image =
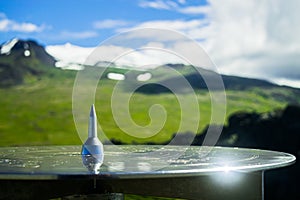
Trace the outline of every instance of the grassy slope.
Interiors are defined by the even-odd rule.
[[[80,144],[81,142],[77,134],[73,120],[72,111],[72,94],[73,84],[76,72],[60,72],[55,71],[51,76],[44,77],[40,80],[29,82],[23,85],[7,88],[0,89],[0,103],[1,107],[0,118],[0,146],[25,145],[43,145]],[[148,110],[153,103],[158,103],[164,105],[167,111],[173,120],[167,121],[164,128],[158,134],[153,137],[145,139],[139,139],[129,136],[118,129],[112,117],[110,110],[110,104],[107,100],[111,92],[111,85],[114,81],[106,80],[102,87],[98,87],[96,99],[97,114],[106,122],[100,121],[106,134],[109,138],[113,138],[127,142],[151,142],[160,142],[168,140],[174,132],[178,129],[177,125],[180,120],[179,104],[173,94],[165,94],[153,96],[142,94],[136,94],[132,97],[130,106],[132,117],[137,124],[143,126],[149,124]],[[258,88],[255,88],[247,91],[227,91],[227,116],[237,111],[246,111],[267,112],[275,109],[284,107],[290,101],[299,101],[299,96],[295,97],[291,89],[277,88],[267,90]],[[199,132],[209,123],[210,115],[210,94],[204,91],[198,91],[198,99],[200,103],[201,119],[199,126]],[[193,123],[193,118],[191,117],[188,123]],[[187,126],[185,131],[189,131]]]
[[[32,145],[55,144],[73,144],[81,142],[76,135],[74,124],[72,120],[71,100],[73,80],[74,75],[60,76],[57,72],[51,77],[43,77],[43,79],[22,85],[0,90],[1,99],[0,100],[1,109],[0,116],[0,136],[1,138],[0,145]]]

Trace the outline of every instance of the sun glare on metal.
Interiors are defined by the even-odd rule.
[[[223,168],[223,171],[226,173],[230,172],[231,168],[227,165],[226,164]]]

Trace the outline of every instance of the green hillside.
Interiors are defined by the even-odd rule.
[[[210,122],[211,116],[211,94],[220,94],[222,87],[211,80],[211,93],[208,92],[206,83],[203,77],[214,81],[218,76],[215,72],[203,69],[197,71],[194,67],[181,64],[168,64],[149,71],[139,71],[129,67],[121,68],[113,65],[105,71],[97,88],[95,99],[96,110],[101,127],[108,139],[125,143],[162,143],[170,140],[175,132],[183,133],[192,132],[196,134],[202,132]],[[0,146],[27,145],[47,145],[82,144],[77,133],[72,113],[72,97],[73,87],[77,71],[63,70],[54,67],[55,59],[45,51],[43,46],[34,41],[15,40],[9,51],[2,53],[2,49],[13,41],[11,41],[0,47],[1,51],[0,58],[0,103],[1,107],[0,118]],[[234,112],[240,111],[264,113],[283,108],[288,104],[295,104],[300,103],[300,94],[299,90],[286,87],[280,87],[266,81],[223,75],[222,78],[226,89],[227,101],[227,118]],[[107,78],[109,74],[125,76],[125,81],[121,80],[117,98],[116,111],[127,132],[144,136],[144,138],[131,136],[119,128],[112,113],[111,104],[111,96],[118,81]],[[163,113],[154,111],[153,122],[149,116],[152,105],[161,105],[168,114],[164,125],[163,123]],[[153,130],[138,129],[152,123],[154,129],[160,131],[152,136]],[[87,121],[76,124],[83,132],[87,131]],[[200,121],[192,114],[195,109],[200,109]],[[130,95],[130,91],[135,91],[130,97],[129,105],[123,100]],[[138,76],[147,77],[151,73],[151,78],[140,81]],[[130,116],[125,115],[124,106],[129,108]],[[138,126],[132,126],[129,122],[130,117]],[[171,85],[177,96],[165,86]],[[185,106],[185,114],[181,112],[181,106]],[[191,98],[195,90],[196,100]],[[180,127],[180,122],[184,119],[184,125]],[[103,134],[99,134],[103,141]],[[86,66],[87,70],[92,69]],[[178,101],[177,97],[182,98]],[[83,84],[81,88],[85,89]]]
[[[76,72],[56,69],[52,69],[50,73],[36,80],[13,86],[0,88],[0,103],[1,107],[0,118],[0,146],[26,145],[49,145],[72,144],[81,144],[74,125],[72,113],[72,93]],[[172,93],[162,93],[158,95],[139,93],[135,93],[131,99],[130,110],[134,121],[141,126],[147,125],[149,122],[148,110],[150,106],[157,103],[165,106],[170,118],[166,123],[164,128],[158,134],[153,137],[142,139],[132,137],[122,132],[118,127],[114,121],[111,113],[109,101],[113,86],[117,82],[109,79],[103,79],[100,86],[97,90],[95,102],[99,119],[105,133],[108,137],[120,140],[127,143],[160,142],[169,140],[173,134],[178,128],[178,123],[180,119],[179,105],[175,97]],[[254,87],[244,90],[230,89],[226,91],[227,99],[227,110],[226,117],[237,111],[253,111],[261,113],[268,112],[285,107],[289,103],[300,103],[300,98],[299,91],[294,89],[276,86],[267,88],[261,87]],[[196,93],[198,98],[201,115],[201,119],[197,133],[200,132],[208,125],[210,118],[210,95],[208,91],[204,89],[198,89]],[[189,122],[193,123],[192,115]],[[78,126],[86,126],[86,124],[82,124]],[[124,94],[127,90],[123,90]],[[189,131],[187,126],[186,131]]]

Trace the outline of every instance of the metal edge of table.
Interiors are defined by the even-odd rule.
[[[283,153],[291,157],[290,161],[281,164],[266,166],[261,168],[257,167],[255,170],[243,169],[233,169],[229,172],[242,177],[242,181],[233,184],[234,180],[230,180],[225,184],[222,179],[225,172],[221,170],[214,171],[200,172],[196,170],[192,171],[186,171],[184,170],[175,172],[155,173],[151,172],[147,173],[133,173],[123,172],[92,174],[58,174],[34,173],[29,176],[25,176],[21,173],[17,174],[0,174],[0,199],[18,199],[21,195],[22,199],[48,199],[77,194],[94,194],[117,193],[157,196],[176,198],[199,199],[219,199],[220,195],[224,199],[263,199],[263,171],[287,166],[293,164],[296,160],[294,155]]]

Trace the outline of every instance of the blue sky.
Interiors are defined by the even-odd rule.
[[[300,6],[300,0],[248,0],[244,1],[236,0],[209,0],[205,1],[171,0],[118,0],[112,1],[96,0],[10,0],[8,1],[0,1],[0,43],[4,42],[15,37],[26,39],[31,38],[46,46],[49,50],[61,60],[70,59],[81,61],[92,51],[91,47],[95,47],[106,39],[120,32],[134,28],[166,28],[182,33],[202,46],[216,65],[220,73],[265,79],[280,84],[300,87],[300,14],[298,10]],[[176,47],[189,48],[183,44],[178,44]],[[115,47],[109,51],[115,51]]]
[[[97,46],[101,41],[117,33],[117,29],[134,26],[147,21],[161,20],[188,19],[203,17],[203,15],[187,14],[181,12],[175,11],[180,5],[187,7],[206,4],[206,2],[198,1],[197,4],[183,1],[161,1],[151,2],[136,0],[117,0],[113,1],[101,0],[47,0],[43,1],[37,0],[12,0],[8,1],[0,1],[0,11],[2,20],[9,20],[18,25],[31,24],[37,27],[29,31],[25,26],[21,29],[16,30],[16,28],[0,26],[0,37],[3,42],[14,37],[19,37],[24,39],[33,38],[38,40],[46,45],[59,44],[70,42],[77,45],[84,46]]]

